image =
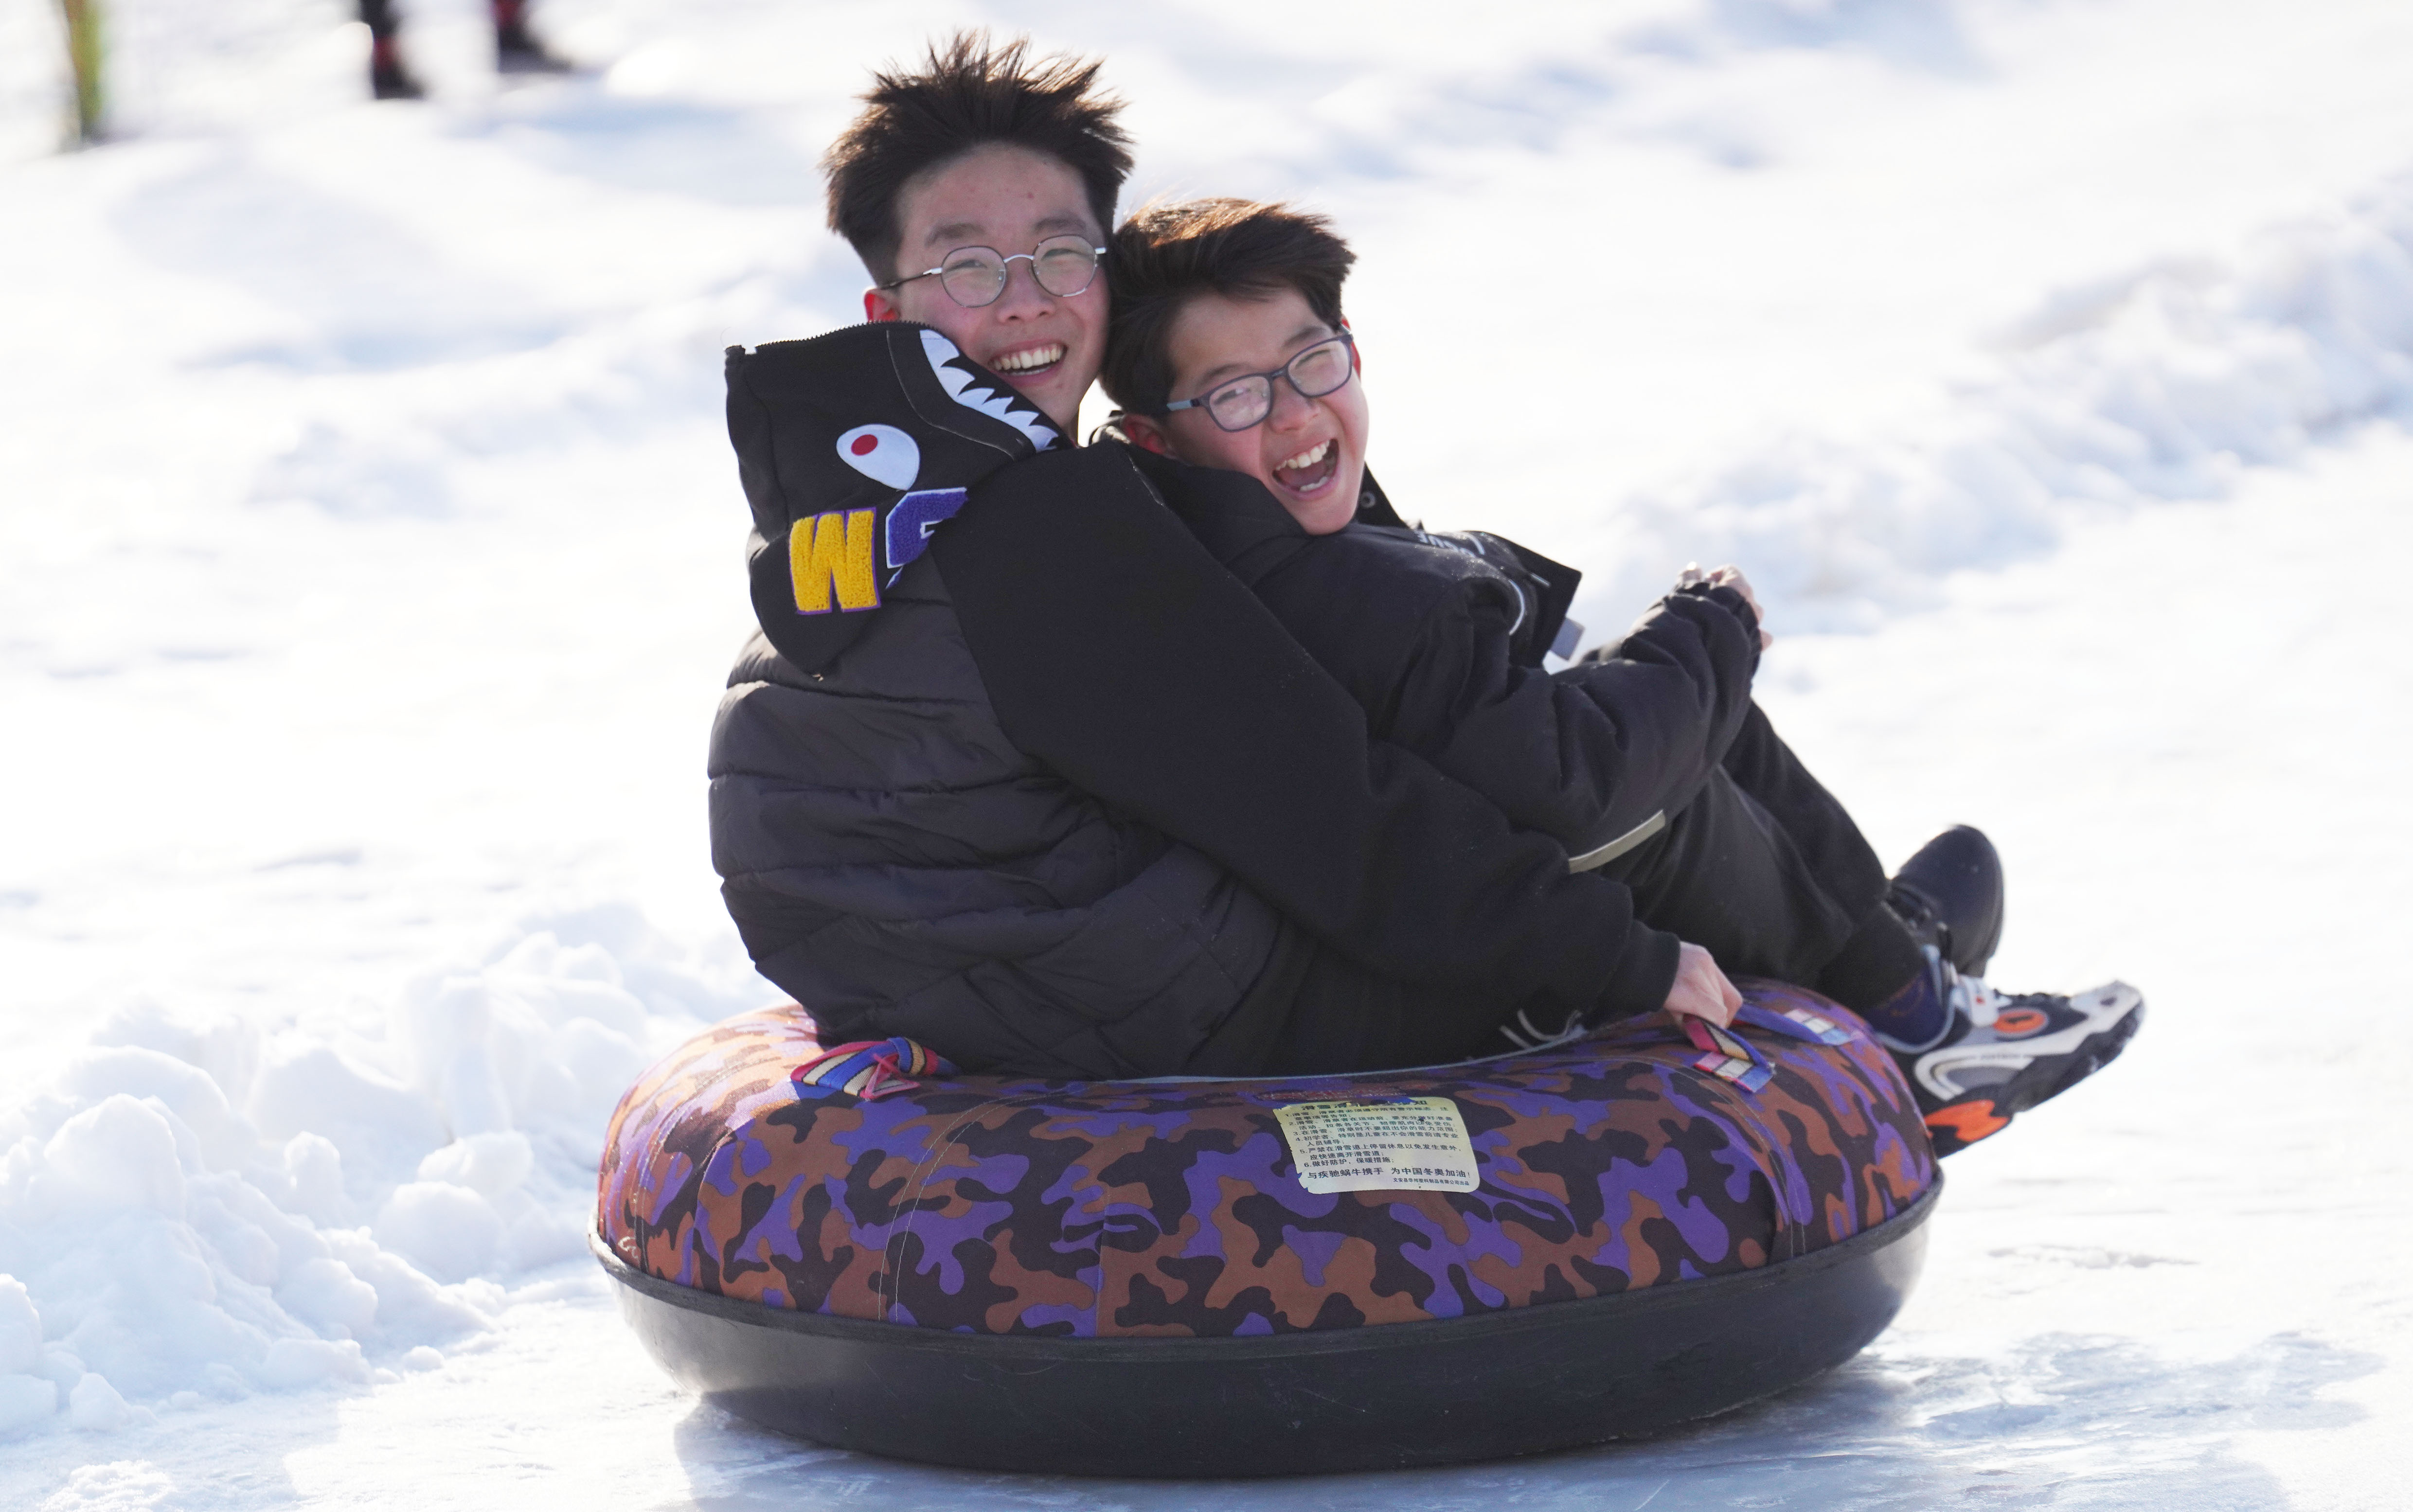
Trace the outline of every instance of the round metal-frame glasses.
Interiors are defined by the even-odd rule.
[[[1039,288],[1055,298],[1071,298],[1083,293],[1094,281],[1108,249],[1092,245],[1085,235],[1068,234],[1045,238],[1029,254],[1002,255],[988,246],[968,246],[952,250],[938,266],[877,286],[889,291],[920,278],[937,277],[949,296],[961,306],[977,309],[997,302],[1008,284],[1013,260],[1029,261]]]

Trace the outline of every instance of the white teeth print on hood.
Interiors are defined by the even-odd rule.
[[[260,1032],[233,1018],[198,1024],[148,1001],[121,1010],[44,1088],[0,1123],[0,1436],[53,1428],[104,1430],[152,1420],[159,1410],[324,1383],[360,1383],[437,1363],[442,1350],[491,1328],[516,1276],[582,1255],[602,1132],[618,1096],[663,1045],[754,999],[718,993],[675,961],[639,960],[644,999],[612,951],[537,930],[490,959],[424,975],[384,1014],[338,1035]]]
[[[957,403],[1012,424],[1042,451],[1049,450],[1063,437],[1041,411],[1009,389],[1002,393],[982,382],[979,373],[953,343],[938,332],[925,328],[920,334],[935,375]]]

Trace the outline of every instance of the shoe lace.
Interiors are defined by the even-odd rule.
[[[1943,975],[1946,1000],[1954,1013],[1965,1015],[1976,1027],[1989,1028],[1995,1023],[2007,996],[1980,978],[1961,973],[1939,952],[1936,962]]]
[[[1933,942],[1947,958],[1953,953],[1950,924],[1944,918],[1940,902],[1914,884],[1898,879],[1889,884],[1885,900],[1894,913],[1916,937]]]

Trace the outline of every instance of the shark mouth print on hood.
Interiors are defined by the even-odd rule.
[[[777,650],[806,673],[823,670],[858,637],[906,567],[922,556],[931,533],[964,506],[970,489],[1002,465],[1071,444],[1048,418],[935,331],[902,321],[851,327],[811,339],[729,348],[726,363],[730,432],[754,522],[748,551],[757,620]]]
[[[1011,387],[963,355],[958,348],[934,329],[920,328],[921,340],[935,375],[957,403],[1012,424],[1030,439],[1037,450],[1046,451],[1065,438],[1051,420]]]

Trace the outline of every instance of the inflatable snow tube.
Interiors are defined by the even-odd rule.
[[[1538,1052],[1412,1072],[1269,1079],[1088,1082],[927,1075],[855,1093],[790,1080],[822,1050],[795,1007],[743,1015],[695,1037],[647,1073],[621,1102],[605,1142],[595,1246],[631,1326],[674,1380],[742,1417],[833,1445],[980,1469],[1148,1476],[1281,1475],[1457,1462],[1601,1442],[1727,1410],[1845,1361],[1889,1324],[1917,1278],[1939,1175],[1917,1107],[1890,1059],[1849,1013],[1800,988],[1750,981],[1738,1040],[1706,1053],[1660,1015]]]

